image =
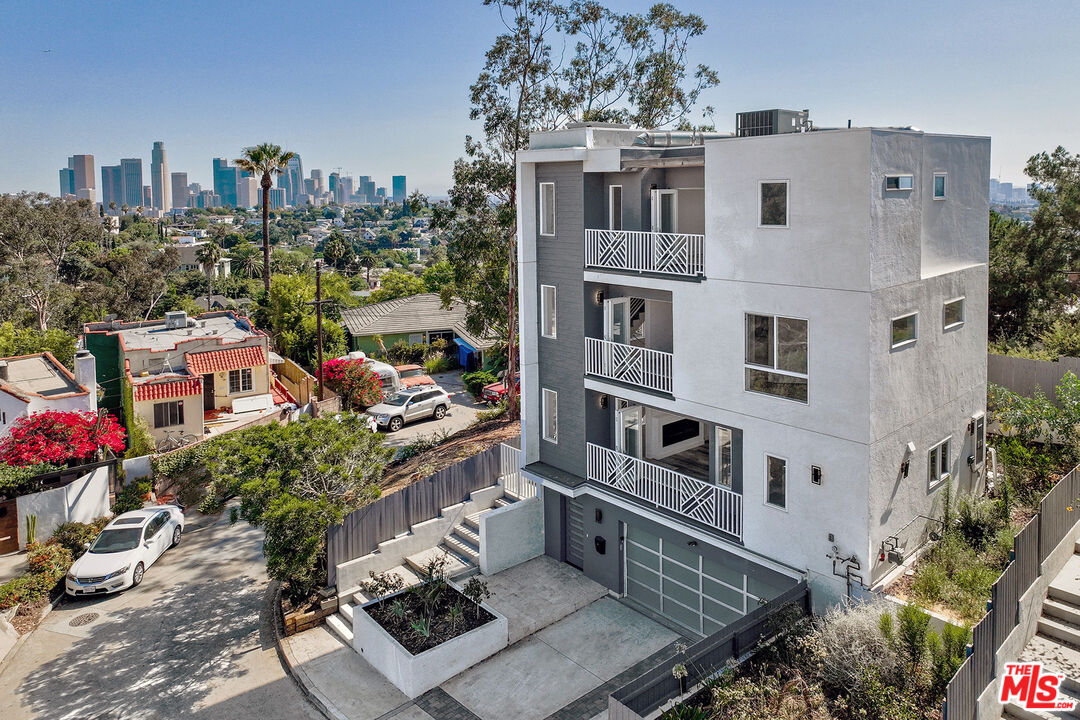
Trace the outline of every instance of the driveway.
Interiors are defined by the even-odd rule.
[[[321,719],[283,669],[276,651],[272,616],[267,612],[268,586],[261,550],[262,531],[242,523],[230,527],[226,516],[205,517],[193,512],[182,542],[149,569],[141,586],[114,596],[63,601],[0,670],[0,716],[6,720],[28,718],[116,720],[164,718],[200,718]]]
[[[465,429],[474,422],[478,413],[488,408],[486,404],[476,402],[465,389],[460,371],[431,376],[449,394],[453,404],[447,415],[441,420],[427,419],[410,423],[397,432],[385,434],[385,445],[392,447],[401,447],[409,444],[424,436],[447,433],[452,434]]]

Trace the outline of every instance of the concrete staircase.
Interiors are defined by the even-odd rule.
[[[433,558],[441,555],[446,558],[446,575],[450,578],[464,578],[479,572],[480,544],[479,526],[480,516],[497,508],[504,507],[517,501],[508,497],[501,497],[494,500],[492,507],[466,516],[461,523],[455,525],[438,546],[427,549],[404,558],[402,564],[387,571],[398,575],[407,588],[422,582],[428,564]],[[364,604],[370,600],[358,586],[339,594],[339,608],[337,614],[327,617],[327,626],[351,647],[353,636],[352,621],[355,608]]]
[[[1060,689],[1063,694],[1080,701],[1080,612],[1080,543],[1076,543],[1072,556],[1058,575],[1050,584],[1037,627],[1037,632],[1021,654],[1019,660],[1023,662],[1041,662],[1046,671],[1063,674],[1065,678]],[[1009,720],[1047,720],[1067,718],[1080,718],[1080,710],[1051,712],[1026,710],[1013,703],[1006,705],[1003,717]]]

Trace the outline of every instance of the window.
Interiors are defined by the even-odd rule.
[[[556,338],[556,290],[555,286],[549,285],[541,285],[541,335],[550,338]]]
[[[622,186],[616,185],[612,185],[609,189],[609,229],[615,231],[620,231],[623,229],[622,224]]]
[[[719,485],[729,488],[732,488],[732,453],[733,447],[732,430],[718,426],[714,427],[715,436],[714,446],[718,455],[713,461],[716,468],[716,479]]]
[[[915,342],[917,338],[918,312],[895,318],[892,321],[891,334],[891,347],[896,348]]]
[[[804,402],[808,401],[808,326],[806,320],[765,315],[746,314],[745,378],[745,389]]]
[[[886,178],[886,191],[904,191],[913,189],[913,175],[888,175]]]
[[[979,415],[974,421],[975,445],[975,463],[980,466],[984,463],[985,457],[985,415]]]
[[[943,329],[949,329],[962,325],[965,320],[965,306],[964,302],[965,298],[961,297],[953,300],[946,301],[943,306]]]
[[[557,411],[557,392],[547,389],[543,389],[543,438],[548,441],[553,443],[557,443],[558,430]]]
[[[154,428],[169,427],[179,425],[183,425],[184,421],[183,406],[183,401],[171,401],[173,402],[154,403]]]
[[[934,173],[933,178],[933,198],[936,200],[943,200],[946,196],[946,173]]]
[[[788,181],[762,181],[760,185],[760,226],[786,227],[788,223]]]
[[[782,458],[766,455],[766,492],[765,503],[786,510],[786,460]]]
[[[928,485],[929,489],[933,489],[945,481],[949,478],[950,456],[950,440],[948,438],[931,448],[928,454]]]
[[[555,234],[555,187],[554,183],[546,182],[540,184],[540,208],[540,235],[545,235],[550,236]]]
[[[250,368],[229,371],[229,394],[234,394],[244,392],[250,392],[252,389],[252,372]]]

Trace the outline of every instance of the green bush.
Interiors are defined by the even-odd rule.
[[[485,370],[462,374],[462,379],[465,385],[466,390],[475,397],[479,396],[481,391],[484,386],[497,382],[498,378],[492,373]]]
[[[45,575],[54,578],[54,582],[62,576],[72,564],[72,553],[61,544],[35,544],[28,547],[27,558],[27,563],[31,574]]]
[[[40,483],[36,482],[35,478],[40,475],[58,470],[60,466],[48,464],[41,464],[18,467],[0,463],[0,496],[14,497],[36,491],[40,489]]]
[[[957,496],[956,503],[956,513],[955,528],[967,544],[978,552],[985,548],[995,537],[1001,528],[1003,519],[997,502],[987,497],[978,497],[971,494]]]
[[[79,558],[85,551],[85,543],[93,541],[111,518],[104,516],[90,523],[70,522],[57,526],[48,542],[57,544],[69,551],[73,558]]]
[[[438,353],[425,360],[424,365],[425,372],[430,375],[440,374],[448,372],[453,369],[454,365],[448,357],[440,353]]]
[[[127,512],[140,509],[144,506],[144,497],[151,492],[152,484],[150,480],[143,479],[127,483],[116,496],[112,509],[113,514],[117,515]]]
[[[129,447],[125,454],[125,458],[134,458],[152,454],[156,452],[156,442],[145,419],[140,416],[136,415],[129,425]]]
[[[421,364],[430,350],[430,346],[424,343],[416,343],[410,344],[403,340],[399,340],[392,345],[387,351],[386,356],[388,362],[395,365],[408,364]]]
[[[927,563],[919,568],[912,585],[912,592],[915,599],[926,606],[944,602],[949,578],[942,566],[934,563]]]
[[[480,411],[476,414],[474,424],[482,423],[497,419],[505,415],[508,408],[508,403],[504,400],[493,407],[489,409]]]
[[[6,609],[22,603],[33,603],[48,596],[62,576],[54,577],[44,573],[28,573],[0,585],[0,609]]]

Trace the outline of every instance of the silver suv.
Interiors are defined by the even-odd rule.
[[[420,419],[432,417],[436,419],[443,419],[450,407],[451,401],[447,393],[441,387],[428,385],[400,390],[380,403],[367,409],[366,414],[373,418],[379,427],[394,432],[401,429],[405,423]]]

